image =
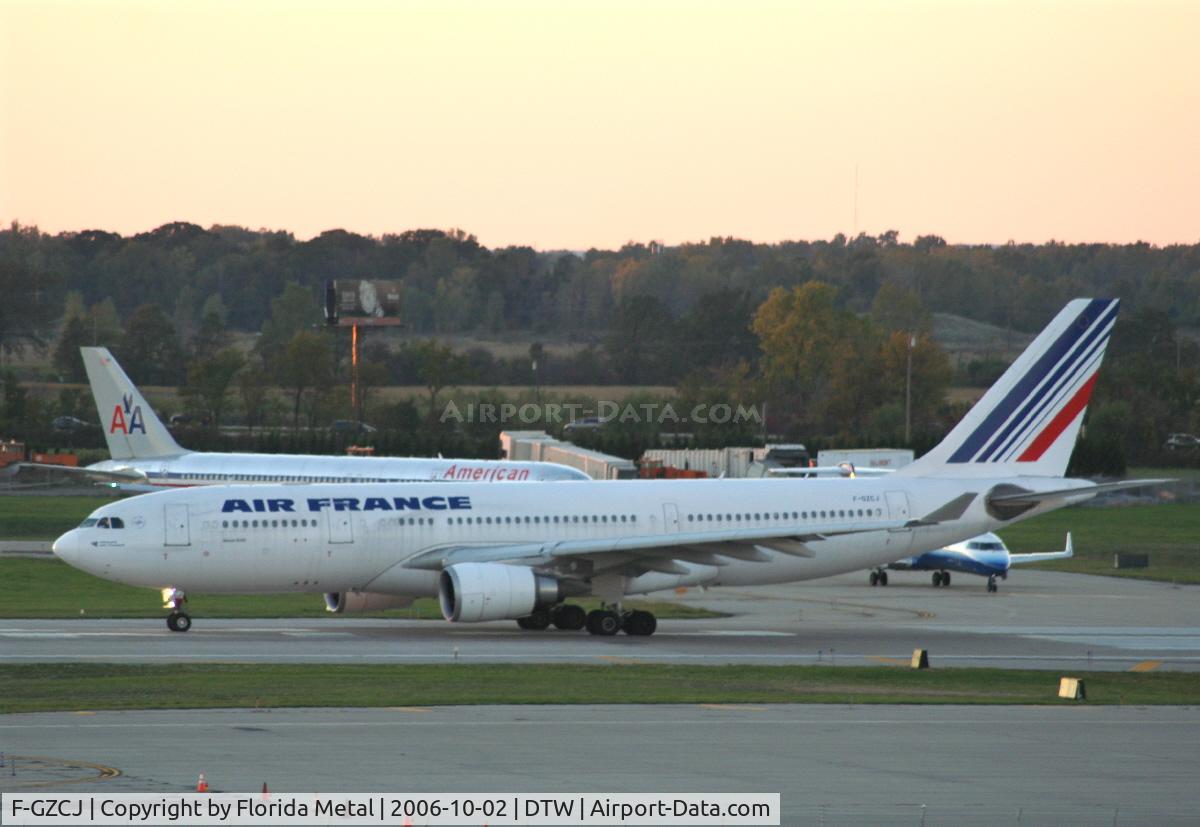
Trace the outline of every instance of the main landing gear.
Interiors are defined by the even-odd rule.
[[[171,609],[166,619],[167,627],[174,632],[186,632],[191,628],[192,622],[190,616],[183,608],[186,601],[186,595],[183,591],[171,588],[163,589],[163,596],[165,607]]]
[[[944,571],[935,571],[932,576],[932,583],[934,587],[944,586],[949,587],[951,583],[951,576],[950,572]]]
[[[558,629],[574,631],[586,628],[590,634],[598,636],[613,636],[622,631],[631,636],[650,636],[656,631],[657,621],[652,613],[638,610],[622,612],[619,607],[606,607],[588,612],[574,604],[563,604],[549,609],[540,609],[525,617],[517,620],[518,626],[523,629],[536,631],[545,630],[552,624]]]
[[[888,582],[888,577],[886,571],[881,568],[880,569],[872,570],[869,576],[869,582],[872,587],[879,586],[887,586]]]

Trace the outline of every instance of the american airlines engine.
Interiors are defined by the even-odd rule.
[[[1080,299],[1069,303],[937,448],[889,476],[866,479],[742,479],[591,481],[562,485],[538,483],[363,483],[200,487],[155,493],[104,506],[55,542],[54,553],[73,566],[118,582],[163,589],[171,610],[167,625],[178,632],[190,628],[186,593],[325,592],[327,607],[342,612],[379,608],[419,596],[437,597],[444,617],[453,624],[515,619],[523,629],[581,629],[596,635],[650,635],[658,625],[652,613],[624,610],[624,597],[683,586],[746,586],[806,580],[880,566],[959,542],[1050,510],[1084,501],[1103,491],[1159,484],[1162,479],[1104,483],[1062,478],[1116,317],[1117,301]],[[600,598],[601,607],[586,613],[569,599],[585,594]]]

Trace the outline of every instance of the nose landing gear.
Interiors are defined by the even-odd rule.
[[[990,593],[994,593],[998,592],[998,586],[995,575],[989,575],[987,583],[987,591]]]
[[[191,628],[192,622],[190,616],[183,608],[186,601],[186,595],[183,591],[172,588],[167,588],[162,591],[165,608],[171,609],[166,619],[167,627],[174,632],[186,632]]]

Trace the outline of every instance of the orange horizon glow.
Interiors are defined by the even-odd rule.
[[[616,248],[630,240],[678,243],[728,235],[763,242],[899,230],[902,239],[936,233],[952,243],[1061,242],[1200,243],[1200,4],[1179,2],[705,2],[197,2],[83,2],[11,0],[0,5],[0,219],[49,232],[103,229],[130,235],[173,221],[280,229],[306,239],[334,227],[376,236],[417,228],[462,228],[490,247],[518,244],[544,249]]]

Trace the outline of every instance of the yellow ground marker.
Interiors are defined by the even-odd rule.
[[[716,710],[728,710],[745,711],[762,712],[769,711],[767,707],[740,705],[734,704],[705,703],[697,705],[701,708]]]
[[[1135,665],[1128,671],[1133,672],[1148,672],[1153,670],[1162,665],[1163,661],[1159,660],[1146,660]]]

